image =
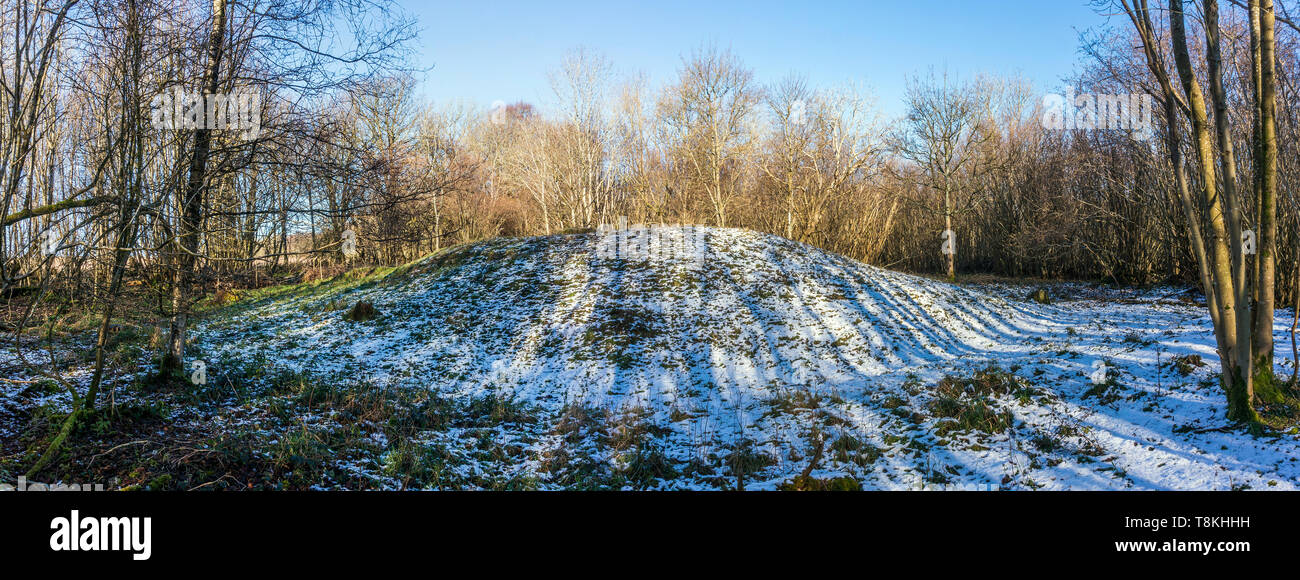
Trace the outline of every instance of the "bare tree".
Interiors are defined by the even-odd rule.
[[[866,181],[882,160],[883,145],[878,121],[867,99],[853,86],[812,93],[798,78],[791,78],[769,91],[768,102],[775,121],[775,132],[767,139],[766,155],[759,167],[778,196],[783,223],[780,227],[787,238],[812,243],[828,244],[831,240],[829,226],[833,210],[840,208],[842,199],[859,191],[854,186]]]
[[[1226,101],[1221,76],[1216,1],[1208,0],[1204,6],[1209,84],[1215,108],[1215,127],[1219,141],[1217,158],[1207,115],[1207,105],[1188,50],[1183,0],[1170,0],[1168,8],[1170,36],[1174,61],[1182,87],[1181,95],[1175,92],[1168,76],[1146,0],[1120,1],[1139,33],[1150,70],[1160,81],[1164,94],[1170,155],[1214,325],[1221,360],[1221,381],[1228,399],[1230,419],[1255,424],[1259,419],[1253,405],[1250,296],[1240,233],[1241,216],[1235,189],[1235,162],[1227,129]],[[1200,208],[1189,196],[1178,137],[1178,122],[1176,114],[1180,109],[1191,122],[1194,148],[1198,157]],[[1210,229],[1208,240],[1201,237],[1199,210],[1203,207],[1206,212],[1204,218]],[[1216,174],[1216,165],[1227,173],[1221,182]]]
[[[712,223],[725,227],[728,222],[728,210],[736,195],[742,172],[752,152],[753,116],[761,97],[760,90],[754,83],[752,74],[732,53],[711,47],[696,52],[684,61],[677,83],[668,89],[660,99],[659,110],[664,142],[681,162],[692,186],[702,189],[710,206]]]
[[[989,124],[987,86],[950,79],[946,72],[937,78],[932,71],[927,79],[912,77],[908,82],[905,96],[908,112],[894,140],[896,150],[901,156],[922,168],[926,187],[939,195],[947,240],[944,251],[948,280],[956,280],[956,240],[953,231],[953,217],[970,206],[974,199],[966,189],[966,184],[973,182],[969,177],[977,168],[981,148],[993,135]]]

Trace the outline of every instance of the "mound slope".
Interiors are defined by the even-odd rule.
[[[266,361],[315,375],[360,381],[378,388],[420,388],[447,397],[503,396],[561,415],[575,406],[635,412],[639,420],[659,425],[656,448],[678,467],[713,461],[713,475],[656,480],[661,487],[718,487],[736,467],[725,460],[741,449],[761,457],[749,485],[775,488],[814,461],[814,477],[850,476],[870,489],[963,484],[1012,488],[1148,488],[1295,487],[1297,471],[1295,439],[1263,444],[1236,434],[1206,430],[1222,423],[1222,403],[1206,367],[1181,378],[1156,363],[1178,355],[1214,356],[1208,323],[1195,307],[1140,297],[1125,304],[1088,300],[1053,306],[1031,303],[1010,292],[959,286],[877,268],[778,237],[734,228],[670,227],[492,241],[451,249],[382,276],[295,287],[243,302],[198,328],[200,355],[217,367]],[[540,429],[518,462],[489,468],[536,472],[547,449],[564,444]],[[381,315],[372,321],[350,323],[343,315],[358,301],[370,301]],[[596,450],[594,456],[620,470],[619,450]],[[1091,379],[1100,369],[1109,375],[1099,384]]]

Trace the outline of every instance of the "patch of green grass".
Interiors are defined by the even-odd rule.
[[[624,472],[629,484],[638,489],[645,489],[649,487],[656,481],[665,481],[675,479],[681,475],[659,445],[643,444],[636,447],[635,452],[631,454]]]
[[[862,491],[862,484],[854,478],[846,476],[825,479],[821,479],[800,475],[791,480],[778,486],[778,490],[783,491]]]
[[[1187,377],[1197,368],[1205,366],[1201,356],[1196,354],[1185,355],[1172,357],[1169,361],[1168,365],[1178,372],[1182,376]]]
[[[892,394],[887,396],[881,404],[881,407],[890,410],[897,409],[903,407],[907,404],[907,400]]]
[[[869,443],[864,442],[848,434],[843,434],[831,444],[832,459],[844,463],[851,463],[863,467],[873,463],[883,456],[883,450]]]
[[[1105,382],[1093,384],[1090,388],[1083,393],[1082,398],[1095,398],[1100,404],[1110,404],[1124,397],[1121,391],[1123,389],[1118,385],[1116,377],[1112,375]]]
[[[772,408],[762,414],[764,418],[777,416],[794,414],[799,411],[815,411],[822,407],[822,398],[811,391],[806,389],[781,389],[772,397],[764,401]]]
[[[380,457],[384,474],[400,480],[402,489],[417,489],[436,488],[440,486],[449,455],[445,448],[420,444],[409,441],[400,441]]]
[[[1266,402],[1260,405],[1258,409],[1261,421],[1265,426],[1278,433],[1300,433],[1300,393],[1294,386],[1279,388],[1279,400],[1272,402]]]
[[[944,395],[934,399],[926,406],[934,417],[952,419],[948,421],[941,421],[935,424],[935,433],[940,436],[946,436],[955,432],[975,430],[987,433],[996,433],[1005,431],[1013,426],[1013,419],[1010,412],[999,410],[994,402],[982,396],[961,396],[957,397]]]
[[[534,410],[529,405],[513,396],[508,396],[492,393],[488,393],[470,399],[463,414],[465,420],[459,422],[457,426],[472,427],[491,427],[509,424],[529,424],[537,421],[538,417]]]
[[[344,320],[351,322],[364,322],[376,319],[380,316],[379,312],[370,301],[360,300],[344,315]]]
[[[1003,369],[995,363],[991,364],[967,377],[957,376],[945,376],[935,386],[935,392],[941,396],[947,397],[1002,395],[1018,391],[1026,387],[1024,380],[1014,373]]]
[[[648,310],[636,307],[615,306],[595,313],[597,321],[582,337],[582,345],[594,348],[602,355],[622,369],[631,369],[639,363],[636,353],[636,346],[662,333],[662,323],[659,316]]]
[[[756,443],[749,439],[742,439],[731,449],[724,459],[724,463],[728,468],[730,473],[735,479],[737,489],[743,489],[745,480],[776,464],[776,458],[756,450]]]
[[[1123,343],[1133,344],[1141,346],[1149,346],[1155,344],[1155,340],[1144,336],[1140,333],[1136,332],[1132,332],[1125,335],[1123,339]]]
[[[1061,449],[1064,447],[1064,442],[1057,438],[1045,433],[1038,433],[1029,439],[1029,442],[1032,447],[1043,453],[1052,453]]]

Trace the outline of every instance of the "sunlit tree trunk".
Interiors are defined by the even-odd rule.
[[[1235,304],[1235,334],[1239,343],[1232,354],[1244,381],[1248,401],[1253,401],[1254,396],[1251,358],[1252,316],[1250,284],[1247,278],[1246,254],[1243,248],[1242,225],[1242,213],[1237,192],[1236,163],[1228,116],[1228,104],[1222,78],[1222,63],[1218,17],[1218,0],[1204,0],[1203,7],[1209,89],[1214,112],[1214,125],[1218,143],[1219,167],[1222,173],[1222,197],[1227,225],[1233,292],[1232,300]],[[1208,163],[1210,158],[1202,154],[1201,163]],[[1206,191],[1213,197],[1212,189]]]
[[[1210,231],[1211,281],[1217,294],[1221,323],[1215,327],[1220,338],[1221,378],[1229,404],[1228,415],[1230,419],[1254,423],[1259,419],[1252,405],[1253,394],[1250,387],[1249,356],[1249,332],[1242,337],[1239,317],[1248,316],[1249,306],[1238,301],[1249,293],[1239,293],[1234,282],[1234,271],[1244,257],[1239,252],[1241,240],[1229,240],[1229,225],[1240,218],[1234,213],[1225,214],[1225,206],[1218,185],[1213,140],[1208,121],[1206,103],[1192,65],[1187,46],[1183,0],[1169,0],[1170,26],[1175,62],[1186,100],[1193,133],[1192,141],[1198,156],[1203,207],[1207,208]],[[1234,212],[1236,204],[1227,204],[1228,212]]]
[[[1276,133],[1275,72],[1275,14],[1272,0],[1250,0],[1252,51],[1256,101],[1255,186],[1259,211],[1259,247],[1256,259],[1257,271],[1257,301],[1255,311],[1252,369],[1256,396],[1265,401],[1275,402],[1280,400],[1280,392],[1273,377],[1273,325],[1275,300],[1277,228],[1276,223],[1277,161],[1278,149]]]

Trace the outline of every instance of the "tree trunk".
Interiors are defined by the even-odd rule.
[[[1258,101],[1255,170],[1259,212],[1259,245],[1257,257],[1257,302],[1255,311],[1252,365],[1255,391],[1258,399],[1269,402],[1280,402],[1281,394],[1274,379],[1273,368],[1273,327],[1275,296],[1277,159],[1275,84],[1275,18],[1273,0],[1251,0],[1251,25],[1255,25],[1258,12],[1258,33],[1252,32],[1252,38],[1258,37],[1258,50],[1252,52],[1256,59],[1253,67],[1258,71],[1256,92]]]
[[[955,265],[956,243],[955,234],[951,234],[947,240],[949,251],[945,253],[946,267],[946,277],[949,282],[956,282]],[[945,182],[944,201],[945,235],[949,232],[952,232],[952,206],[951,193],[947,184]]]
[[[196,131],[188,178],[180,203],[181,214],[178,235],[173,251],[175,272],[173,282],[172,305],[173,311],[167,348],[160,370],[165,374],[180,371],[184,363],[184,352],[189,311],[191,307],[191,288],[195,279],[200,230],[203,219],[203,196],[206,179],[206,169],[211,143],[211,130],[205,121]],[[207,95],[216,93],[225,40],[226,0],[212,0],[212,22],[208,43],[207,63],[202,83],[202,92]]]
[[[1241,208],[1238,201],[1235,156],[1229,124],[1227,98],[1222,79],[1222,60],[1220,46],[1220,31],[1218,21],[1218,0],[1204,0],[1203,6],[1209,88],[1214,111],[1214,122],[1219,154],[1219,166],[1222,173],[1222,198],[1225,209],[1229,239],[1232,277],[1236,315],[1235,326],[1239,344],[1233,354],[1236,366],[1240,369],[1243,376],[1248,400],[1253,403],[1254,397],[1251,350],[1252,326],[1251,304],[1252,296],[1247,275],[1246,254],[1243,248]]]
[[[1217,186],[1216,163],[1212,138],[1208,123],[1205,99],[1195,75],[1187,48],[1183,0],[1169,0],[1170,26],[1175,63],[1186,98],[1193,129],[1193,143],[1198,154],[1203,205],[1207,208],[1211,239],[1211,250],[1210,276],[1220,309],[1220,322],[1215,329],[1220,344],[1221,378],[1228,404],[1228,417],[1233,420],[1256,424],[1258,417],[1251,403],[1253,398],[1248,384],[1249,372],[1238,364],[1240,355],[1238,339],[1243,338],[1248,349],[1249,336],[1238,337],[1238,295],[1234,287],[1233,268],[1234,263],[1229,247],[1227,224],[1238,216],[1225,216],[1223,203]]]
[[[130,29],[131,73],[128,77],[134,99],[125,99],[138,104],[129,110],[125,139],[131,143],[131,150],[123,149],[119,183],[124,191],[124,198],[119,205],[117,215],[117,234],[113,251],[113,258],[104,309],[101,315],[94,352],[94,361],[92,377],[84,396],[77,400],[75,392],[72,412],[66,417],[58,433],[35,463],[26,473],[27,478],[34,477],[57,457],[65,442],[72,434],[83,417],[94,410],[100,388],[103,382],[106,364],[106,352],[111,332],[112,321],[121,293],[125,271],[138,233],[139,204],[142,198],[142,172],[144,157],[139,108],[140,50],[140,19],[135,2],[128,2],[128,25]]]

